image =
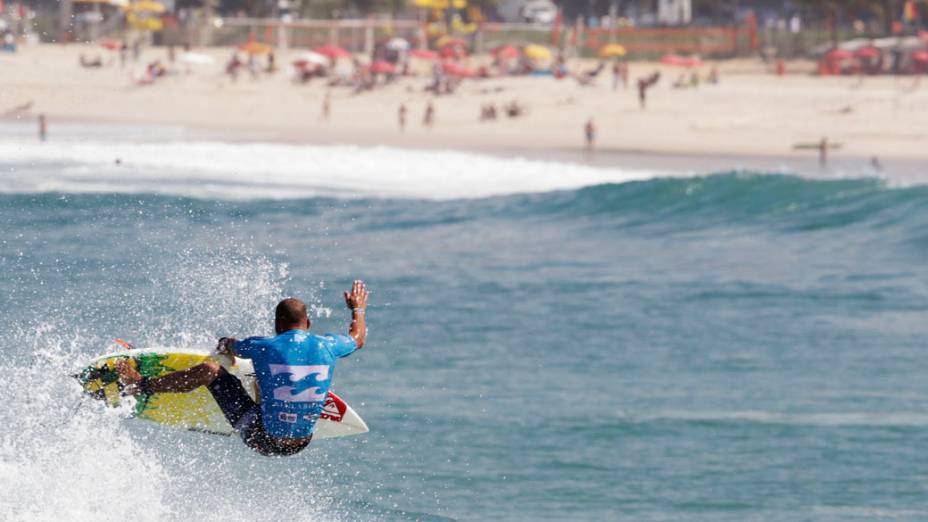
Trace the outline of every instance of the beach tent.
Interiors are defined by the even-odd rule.
[[[877,48],[873,46],[866,46],[868,47],[863,47],[854,52],[854,55],[858,58],[870,59],[877,58],[881,55],[881,51]]]
[[[317,53],[325,56],[331,59],[345,58],[349,58],[352,56],[350,52],[345,49],[332,44],[328,44],[312,49]]]
[[[625,56],[627,52],[624,46],[617,44],[608,44],[601,47],[598,54],[602,58],[612,58]]]
[[[551,50],[543,46],[531,44],[523,48],[523,54],[528,58],[534,60],[549,60],[553,57]]]

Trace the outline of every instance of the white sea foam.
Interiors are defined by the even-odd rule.
[[[265,198],[278,199],[320,196],[349,197],[386,197],[440,199],[471,198],[578,188],[597,184],[650,179],[667,173],[653,171],[597,168],[574,164],[499,157],[460,152],[411,150],[383,147],[315,146],[260,143],[241,144],[212,141],[129,142],[92,136],[86,139],[57,140],[39,144],[33,139],[10,137],[0,140],[0,163],[8,170],[0,175],[0,192],[11,193],[55,192],[150,193],[206,198],[243,199]]]
[[[47,522],[185,521],[264,520],[290,519],[301,522],[339,520],[339,509],[331,493],[331,479],[324,448],[313,451],[311,467],[304,458],[287,460],[269,459],[255,454],[237,440],[169,429],[139,421],[126,421],[131,411],[131,400],[123,408],[109,408],[89,398],[82,398],[77,382],[70,377],[93,357],[114,347],[107,347],[109,329],[100,335],[68,322],[69,308],[65,306],[55,324],[21,325],[4,331],[0,368],[0,482],[0,521]],[[144,347],[162,341],[190,347],[215,339],[218,329],[238,328],[251,333],[269,329],[272,306],[282,293],[287,277],[286,265],[220,251],[207,254],[185,253],[161,260],[175,268],[152,301],[170,300],[174,305],[170,313],[159,316],[144,295],[114,296],[129,317],[146,316],[151,331],[146,339],[132,339]]]

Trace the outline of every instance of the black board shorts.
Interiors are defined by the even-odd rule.
[[[239,379],[227,372],[224,368],[220,368],[220,372],[216,379],[211,383],[207,387],[228,421],[239,434],[246,445],[262,455],[269,456],[288,456],[296,454],[309,445],[311,437],[307,438],[304,444],[291,446],[278,444],[267,432],[263,424],[260,406],[250,397]]]

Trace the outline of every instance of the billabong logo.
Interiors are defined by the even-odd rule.
[[[273,394],[274,399],[289,402],[319,402],[324,400],[326,395],[320,385],[329,379],[330,371],[330,365],[298,365],[270,364],[269,368],[272,376],[281,375],[288,375],[290,385],[279,386],[274,389]],[[296,388],[305,388],[300,391]]]
[[[298,419],[298,415],[293,413],[280,412],[278,415],[278,420],[288,423],[296,423]]]

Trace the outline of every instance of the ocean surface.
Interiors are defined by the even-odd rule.
[[[640,521],[848,521],[928,520],[928,188],[884,173],[636,170],[432,151],[223,142],[171,128],[57,126],[49,142],[37,143],[31,126],[5,124],[0,136],[0,520],[89,521],[619,520]],[[167,429],[82,401],[70,374],[122,337],[140,346],[208,347],[220,336],[270,334],[273,306],[286,295],[309,301],[316,331],[343,331],[349,324],[341,293],[355,277],[371,287],[369,346],[338,364],[333,387],[367,420],[372,432],[360,437],[319,441],[295,458],[271,459],[254,454],[235,439]]]

